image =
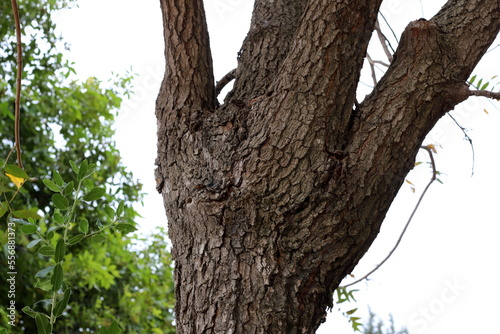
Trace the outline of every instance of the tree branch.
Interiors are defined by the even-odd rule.
[[[376,32],[382,47],[390,63],[393,59],[392,53],[389,51],[387,43],[389,42],[386,36],[382,33],[378,20],[377,19],[375,26],[375,30]]]
[[[235,79],[236,69],[233,69],[225,75],[218,81],[217,82],[215,86],[215,92],[216,96],[218,96],[224,87],[230,82],[234,79]]]
[[[181,1],[161,0],[161,6],[163,18],[165,45],[166,69],[165,77],[161,89],[168,93],[163,95],[168,98],[180,97],[179,101],[168,101],[158,100],[157,108],[168,103],[175,107],[193,107],[194,110],[213,109],[216,103],[212,59],[205,13],[202,0],[189,0]]]
[[[497,36],[500,29],[500,2],[497,0],[449,0],[442,8],[431,20],[438,26],[442,33],[443,40],[455,49],[456,63],[463,71],[457,79],[466,81],[472,70],[477,64],[491,45]]]
[[[255,0],[250,29],[238,55],[238,75],[235,81],[233,91],[228,95],[232,98],[247,102],[254,97],[264,94],[276,77],[281,66],[289,51],[291,42],[300,23],[308,1],[284,0]]]
[[[20,143],[20,110],[21,88],[23,68],[22,51],[21,31],[19,15],[18,8],[16,0],[11,0],[12,8],[14,16],[17,44],[17,68],[16,85],[15,108],[15,142],[17,158],[18,166],[23,169],[22,159],[21,155],[22,153]]]
[[[273,89],[277,91],[292,91],[308,96],[306,103],[313,103],[313,99],[322,106],[313,112],[325,120],[326,130],[324,141],[326,150],[331,153],[342,149],[346,140],[346,135],[355,102],[356,90],[359,80],[360,73],[370,38],[372,34],[379,9],[382,0],[371,1],[358,0],[354,3],[347,1],[318,0],[310,1],[299,27],[289,54],[284,63]],[[305,43],[301,42],[313,38],[314,43]],[[349,16],[349,20],[344,19]]]
[[[469,90],[469,96],[474,96],[492,98],[490,99],[500,100],[500,92],[495,92],[483,90]]]

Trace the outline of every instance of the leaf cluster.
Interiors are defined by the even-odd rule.
[[[75,0],[18,0],[22,26],[24,71],[21,105],[21,141],[25,171],[6,164],[13,144],[14,109],[15,53],[14,25],[9,1],[0,2],[0,11],[5,14],[0,24],[0,166],[4,166],[0,178],[0,281],[7,280],[7,222],[14,222],[16,226],[16,327],[7,326],[7,285],[0,285],[0,325],[9,328],[9,333],[36,333],[38,329],[48,329],[47,320],[54,333],[94,332],[119,333],[118,323],[126,333],[173,333],[173,306],[174,300],[171,257],[166,251],[168,237],[163,229],[146,239],[126,234],[135,231],[135,220],[138,214],[132,205],[142,200],[141,185],[120,162],[120,155],[112,138],[114,132],[112,126],[123,96],[129,94],[132,76],[115,76],[107,84],[93,77],[83,82],[71,79],[75,71],[60,50],[66,46],[58,35],[52,17],[55,11],[75,5]],[[25,314],[20,309],[28,304]],[[78,165],[72,161],[84,161]]]

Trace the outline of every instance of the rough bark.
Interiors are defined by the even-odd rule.
[[[500,30],[500,5],[498,0],[450,0],[433,19],[411,22],[404,32],[390,68],[369,96],[355,107],[355,92],[368,42],[373,30],[381,0],[256,1],[251,28],[242,48],[235,86],[222,106],[215,108],[214,87],[208,38],[202,0],[161,0],[164,19],[167,67],[165,77],[157,102],[158,135],[157,182],[159,191],[163,194],[175,262],[177,333],[314,333],[324,318],[326,308],[332,306],[332,292],[353,268],[372,243],[391,203],[413,163],[421,142],[440,117],[469,96],[466,79]]]

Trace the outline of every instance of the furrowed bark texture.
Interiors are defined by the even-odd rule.
[[[369,96],[356,107],[355,93],[368,42],[374,27],[381,0],[256,1],[250,31],[242,47],[235,85],[222,106],[216,108],[208,37],[202,0],[161,0],[164,18],[167,66],[164,81],[157,102],[158,136],[157,185],[164,198],[175,262],[177,332],[185,333],[314,333],[325,317],[325,309],[332,306],[332,292],[357,263],[372,243],[391,203],[409,170],[413,167],[415,156],[424,138],[439,118],[468,96],[467,78],[500,29],[500,5],[498,0],[450,0],[433,19],[412,21],[404,32],[390,68]]]

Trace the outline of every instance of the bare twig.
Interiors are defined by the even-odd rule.
[[[393,35],[397,43],[398,42],[399,44],[399,41],[394,31],[387,20],[384,15],[381,12],[379,13],[380,15],[383,19],[386,24],[389,28]],[[389,45],[391,48],[394,53],[394,50],[390,44],[389,42]]]
[[[366,279],[374,272],[380,268],[391,256],[395,251],[399,245],[403,237],[419,206],[427,191],[431,185],[437,178],[437,172],[435,163],[432,151],[434,147],[428,146],[421,146],[421,148],[426,150],[429,154],[432,168],[432,176],[429,182],[420,196],[418,201],[411,214],[395,245],[383,261],[367,274],[361,278],[351,283],[342,287],[345,288],[351,286],[360,282]]]
[[[367,59],[371,70],[373,82],[374,82],[374,86],[376,86],[378,82],[377,78],[376,77],[374,62],[368,53],[367,52],[366,57]]]
[[[448,115],[455,123],[460,129],[463,133],[465,137],[465,138],[469,143],[471,148],[472,154],[472,169],[471,176],[475,175],[474,174],[475,160],[475,152],[472,140],[468,134],[467,133],[465,128],[461,126],[455,118],[449,113],[448,114]]]
[[[377,60],[373,60],[367,52],[366,56],[367,60],[368,60],[372,75],[372,78],[375,86],[378,82],[375,71],[375,64],[379,64],[385,66],[385,67],[389,67],[390,65],[384,62]]]
[[[21,33],[19,15],[18,8],[16,0],[11,0],[12,8],[14,16],[15,26],[16,30],[17,48],[17,71],[16,86],[15,109],[15,141],[18,167],[23,168],[21,156],[20,135],[20,109],[21,87],[23,66],[22,55],[22,48]]]
[[[377,35],[384,51],[390,63],[391,61],[392,63],[393,57],[391,53],[388,48],[388,44],[389,42],[385,35],[382,32],[379,23],[378,19],[375,24],[375,29],[377,33]]]
[[[497,45],[489,49],[486,53],[488,53],[494,50],[499,47],[500,47],[500,44],[497,44]]]
[[[217,81],[215,88],[216,97],[217,96],[218,96],[224,87],[230,82],[234,79],[235,79],[236,69],[233,69],[221,78],[221,80]]]
[[[485,97],[493,99],[500,100],[500,92],[495,92],[483,90],[469,90],[469,96],[478,96]]]

